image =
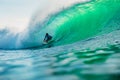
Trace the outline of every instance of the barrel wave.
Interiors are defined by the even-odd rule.
[[[55,12],[50,13],[44,16],[46,17],[42,18],[42,15],[38,15],[36,16],[32,19],[30,24],[26,31],[17,35],[15,35],[14,42],[15,43],[10,44],[10,47],[5,46],[5,44],[0,44],[0,48],[3,49],[18,49],[29,48],[38,47],[42,48],[50,46],[56,46],[69,44],[74,43],[79,41],[88,39],[92,37],[98,36],[104,34],[120,29],[120,15],[119,17],[120,11],[120,0],[92,0],[92,1],[81,3],[76,3],[66,8],[59,10],[58,10]],[[52,42],[47,44],[48,45],[43,45],[43,40],[46,33],[49,33],[53,38],[52,37]],[[40,14],[42,13],[37,13]]]

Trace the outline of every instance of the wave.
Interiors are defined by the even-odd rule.
[[[76,0],[76,4],[75,2],[66,7],[56,11],[51,11],[43,10],[47,13],[44,16],[44,18],[41,12],[37,13],[31,21],[31,22],[28,28],[23,32],[13,36],[13,38],[10,36],[6,36],[9,37],[10,38],[6,38],[0,41],[0,48],[3,49],[20,49],[25,48],[38,47],[38,46],[42,48],[43,47],[47,45],[44,45],[43,44],[43,40],[46,33],[49,33],[52,37],[53,35],[53,42],[49,44],[47,44],[48,47],[48,45],[52,46],[56,46],[74,43],[79,41],[87,39],[91,37],[96,36],[103,34],[106,34],[120,28],[120,19],[119,15],[120,11],[120,1],[118,0],[93,0],[88,2],[82,3],[78,2],[78,0]],[[48,7],[47,7],[48,9],[50,8]],[[54,8],[53,6],[52,8]],[[7,35],[3,35],[5,36]],[[38,15],[39,14],[41,15]],[[5,40],[6,39],[8,40]]]

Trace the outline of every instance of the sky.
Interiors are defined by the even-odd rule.
[[[43,0],[0,0],[0,28],[5,26],[19,29],[20,30],[27,26],[28,26],[28,24],[32,16],[39,7],[40,9],[43,5],[41,4],[44,4],[45,1]]]

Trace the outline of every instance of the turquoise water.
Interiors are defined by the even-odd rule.
[[[120,30],[118,30],[107,34],[96,37],[91,38],[87,40],[81,41],[80,42],[68,45],[51,48],[41,49],[37,49],[17,50],[1,50],[0,53],[0,80],[46,80],[61,80],[59,79],[68,80],[119,80],[120,72],[120,34],[119,36]]]
[[[28,36],[26,40],[26,34],[25,36],[25,40],[22,40],[24,41],[20,43],[25,45],[21,45],[21,47],[26,48],[30,47],[41,46],[44,38],[46,32],[53,36],[52,45],[49,46],[57,46],[62,45],[69,44],[77,42],[81,40],[84,40],[94,36],[100,35],[105,33],[110,32],[114,30],[119,29],[120,19],[120,15],[119,17],[120,11],[120,1],[118,0],[95,0],[86,3],[78,4],[80,3],[70,6],[70,7],[52,14],[47,17],[46,20],[43,20],[43,23],[39,21],[39,20],[34,23],[34,25],[30,26],[30,28],[28,31],[27,36]],[[32,36],[32,40],[31,38]]]
[[[38,21],[31,25],[30,26],[26,32],[16,35],[11,38],[9,36],[5,37],[6,38],[8,42],[4,44],[6,40],[2,39],[5,41],[0,40],[0,75],[0,80],[62,80],[60,79],[67,80],[119,80],[120,78],[120,13],[120,0],[92,0],[92,1],[84,3],[79,3],[71,6],[54,14],[48,16],[46,20],[42,22]],[[47,32],[54,37],[53,38],[52,42],[45,45],[42,44],[43,39],[46,32]],[[12,43],[8,43],[12,41],[14,41]],[[9,42],[7,37],[9,37]]]

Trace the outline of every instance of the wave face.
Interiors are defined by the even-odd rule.
[[[120,3],[119,5],[118,1],[108,1],[99,0],[91,2],[90,2],[83,5],[79,4],[77,4],[71,7],[64,11],[60,11],[62,12],[57,14],[56,15],[51,17],[51,18],[48,22],[47,27],[50,28],[54,27],[54,29],[53,29],[55,33],[54,35],[54,39],[56,43],[53,44],[58,45],[60,45],[72,43],[88,38],[92,36],[96,36],[96,34],[98,34],[101,30],[105,30],[103,28],[106,26],[108,26],[109,22],[114,16],[115,18],[115,15],[118,10]]]
[[[117,22],[115,21],[120,21],[120,19],[118,20],[118,16],[120,8],[120,1],[118,0],[94,0],[96,1],[92,1],[85,3],[78,3],[71,6],[58,12],[53,14],[49,14],[49,16],[47,16],[45,20],[41,22],[41,20],[36,21],[35,25],[34,26],[33,24],[31,29],[30,27],[29,34],[31,40],[31,35],[34,36],[33,39],[34,45],[42,44],[43,39],[45,35],[45,33],[48,33],[53,36],[53,44],[51,45],[55,46],[67,44],[73,43],[90,37],[95,36],[99,33],[100,33],[100,31],[105,33],[106,32],[111,31],[111,30],[106,28],[106,27],[110,27],[113,31],[113,28],[117,28],[115,27],[120,24],[115,23]],[[25,41],[24,44],[26,43]],[[28,44],[30,44],[29,42]],[[106,29],[108,30],[105,30]]]
[[[27,48],[41,46],[43,47],[43,40],[46,33],[48,33],[53,36],[53,43],[51,44],[47,44],[50,45],[55,46],[69,44],[95,36],[113,31],[117,29],[119,29],[120,21],[119,13],[120,9],[120,0],[92,0],[92,1],[84,3],[78,3],[80,2],[75,3],[68,7],[66,7],[63,9],[58,10],[55,12],[51,12],[48,14],[43,18],[42,15],[38,15],[33,18],[26,32],[19,34],[12,48],[13,49]],[[7,49],[8,49],[8,47],[4,47]],[[3,47],[1,46],[0,46],[1,48]],[[42,13],[37,13],[40,14]],[[39,17],[40,19],[37,18]],[[9,48],[10,50],[10,47]]]

